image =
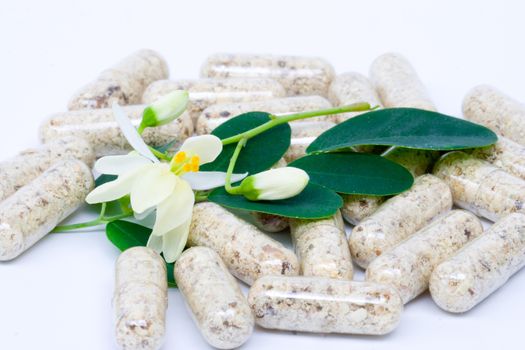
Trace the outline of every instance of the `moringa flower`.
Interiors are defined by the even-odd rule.
[[[185,111],[188,104],[189,96],[188,92],[183,90],[177,90],[161,97],[144,109],[143,115],[139,130],[143,130],[148,127],[154,127],[168,124],[177,118]]]
[[[243,180],[239,189],[239,193],[244,195],[248,200],[277,200],[289,198],[297,195],[306,187],[309,181],[309,176],[304,170],[293,167],[282,167],[284,168],[271,169],[248,177]]]

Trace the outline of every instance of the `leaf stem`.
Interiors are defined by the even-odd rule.
[[[125,218],[132,216],[130,213],[123,213],[118,215],[107,217],[101,216],[94,220],[89,221],[75,224],[58,226],[51,232],[58,233],[71,231],[79,229],[97,226],[107,224],[113,221],[119,220]]]
[[[171,161],[171,157],[170,157],[164,153],[161,152],[150,146],[149,147],[149,148],[156,157],[163,160],[170,161]]]
[[[356,103],[350,105],[321,110],[297,113],[280,117],[270,116],[271,120],[259,126],[247,131],[227,138],[222,140],[223,145],[233,144],[234,143],[239,142],[243,139],[249,139],[258,135],[276,126],[287,123],[291,121],[327,115],[340,114],[338,113],[356,112],[374,110],[368,103]]]
[[[237,159],[243,147],[245,146],[247,142],[247,138],[241,138],[238,143],[234,152],[231,159],[230,160],[225,179],[225,188],[227,192],[233,195],[238,194],[239,194],[240,186],[234,187],[231,186],[231,177],[233,173]]]

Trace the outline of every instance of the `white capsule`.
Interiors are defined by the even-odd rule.
[[[291,163],[293,161],[306,155],[306,150],[311,143],[319,136],[336,125],[335,123],[326,121],[306,121],[302,122],[291,122],[290,124],[292,133],[291,134],[291,139],[289,148],[283,157],[287,163]]]
[[[28,249],[55,228],[57,224],[78,209],[83,203],[88,193],[93,189],[94,183],[93,176],[90,169],[81,161],[74,159],[68,159],[57,163],[2,202],[0,204],[0,261],[12,260]]]
[[[525,145],[525,105],[504,94],[500,91],[490,86],[484,85],[480,85],[472,89],[466,96],[463,101],[463,113],[466,119],[483,125],[491,129],[495,132],[511,140],[520,144]]]
[[[428,289],[430,277],[432,272],[436,266],[453,255],[463,246],[482,234],[483,228],[479,219],[472,213],[461,210],[453,210],[434,221],[387,252],[378,257],[371,262],[366,271],[366,280],[379,283],[392,285],[397,289],[404,303],[407,303]]]
[[[276,215],[263,213],[259,212],[251,212],[250,215],[252,216],[255,226],[262,230],[266,232],[273,233],[281,232],[289,228],[289,221],[287,218]]]
[[[332,106],[330,102],[321,96],[297,96],[266,100],[236,103],[222,104],[213,105],[205,109],[199,117],[196,123],[196,133],[200,135],[209,133],[218,126],[234,117],[244,113],[255,111],[261,111],[270,113],[278,116],[282,116],[293,113],[303,112],[331,108]],[[310,121],[334,121],[334,116],[323,116],[320,117],[304,119]],[[304,121],[299,119],[297,122]]]
[[[287,95],[291,96],[296,95],[317,95],[326,96],[328,88],[334,77],[334,70],[331,64],[323,59],[315,57],[285,56],[242,54],[221,54],[212,55],[208,57],[202,67],[201,72],[201,77],[226,78],[270,78],[279,81],[286,90]]]
[[[195,204],[188,242],[189,246],[204,246],[214,249],[220,256],[232,274],[241,280],[250,285],[258,278],[265,275],[297,275],[299,270],[297,258],[293,252],[286,248],[280,243],[272,239],[252,225],[236,216],[217,204],[209,202]]]
[[[211,346],[221,349],[230,349],[237,348],[247,341],[253,332],[254,320],[251,310],[245,297],[242,293],[236,280],[229,272],[224,263],[216,252],[209,248],[203,247],[194,247],[185,251],[177,261],[174,272],[178,287],[191,311],[194,320],[204,338]]]
[[[132,149],[116,122],[111,107],[102,109],[74,111],[53,114],[41,125],[39,134],[42,141],[46,143],[69,135],[85,139],[90,143],[98,157],[110,155],[125,154]],[[146,143],[152,146],[162,146],[176,140],[180,144],[193,133],[193,126],[189,113],[184,113],[174,121],[166,125],[153,128],[147,128],[142,135]],[[135,106],[124,106],[123,109],[136,127],[140,124],[145,106],[140,104]]]
[[[34,149],[28,149],[20,153],[15,157],[0,163],[0,201],[5,199],[16,192],[16,191],[36,178],[55,163],[68,158],[79,159],[91,167],[93,165],[95,158],[94,152],[89,143],[82,139],[69,136],[54,141]]]
[[[508,279],[525,265],[525,214],[515,213],[507,216],[494,224],[487,232],[459,251],[456,255],[437,266],[430,279],[430,291],[433,299],[439,307],[447,311],[456,313],[465,312],[473,308],[495,291],[506,283]]]
[[[349,72],[337,75],[330,86],[328,96],[334,106],[342,106],[360,102],[367,102],[373,107],[377,106],[382,107],[382,105],[373,85],[364,75],[354,72]],[[351,118],[363,113],[364,112],[354,112],[337,115],[336,123],[341,123]]]
[[[135,247],[126,250],[119,257],[116,264],[116,279],[113,303],[114,304],[116,341],[120,348],[124,350],[157,350],[162,346],[165,333],[165,317],[167,306],[167,279],[166,264],[160,255],[151,249],[144,247]]]
[[[513,175],[525,179],[525,147],[506,138],[501,136],[499,136],[496,144],[486,147],[474,149],[471,153],[474,157],[486,160],[496,166],[499,167]]]
[[[164,59],[157,53],[151,50],[140,50],[128,56],[112,67],[102,72],[96,80],[88,84],[79,90],[71,99],[68,106],[69,110],[91,109],[98,108],[106,108],[111,107],[114,102],[124,105],[140,103],[141,98],[145,88],[154,81],[167,78],[169,74],[168,68]]]
[[[148,104],[152,103],[160,97],[175,90],[187,90],[189,93],[189,102],[187,110],[195,123],[201,113],[208,107],[217,104],[257,101],[273,99],[285,96],[284,88],[277,81],[270,79],[240,79],[208,79],[186,80],[162,80],[152,83],[145,91],[142,99],[143,103]]]
[[[248,301],[254,313],[256,324],[264,328],[306,332],[380,335],[388,333],[395,329],[399,321],[403,308],[403,303],[397,292],[393,287],[369,282],[362,282],[312,277],[266,276],[256,281],[249,291]]]
[[[496,221],[510,213],[517,212],[525,213],[525,180],[512,175],[497,167],[485,161],[461,152],[452,152],[445,155],[439,160],[434,169],[434,174],[447,183],[451,189],[455,205],[473,212],[492,221]]]
[[[389,250],[398,243],[412,235],[425,226],[436,217],[451,209],[452,205],[452,195],[446,183],[434,176],[429,174],[416,178],[413,187],[405,192],[391,198],[381,205],[379,209],[354,228],[349,239],[350,248],[354,261],[364,268],[375,258]]]
[[[319,220],[303,220],[295,219],[290,221],[290,227],[294,248],[300,264],[300,273],[305,276],[313,276],[330,278],[351,280],[353,276],[353,269],[351,257],[345,232],[344,225],[340,212],[338,210],[337,214],[330,218]]]

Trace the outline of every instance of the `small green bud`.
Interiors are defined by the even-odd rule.
[[[171,122],[181,115],[186,109],[189,98],[188,92],[183,90],[177,90],[161,97],[144,109],[142,120],[139,128],[139,132],[142,132],[145,128],[161,126]]]
[[[244,195],[248,199],[253,201],[260,200],[280,200],[296,196],[306,187],[309,181],[309,176],[304,170],[293,167],[283,167],[262,172],[248,177],[243,180],[239,188],[239,193]]]

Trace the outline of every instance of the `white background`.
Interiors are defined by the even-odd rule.
[[[136,49],[145,47],[157,50],[167,58],[174,78],[197,77],[200,64],[208,54],[218,51],[311,55],[323,56],[333,63],[338,72],[354,70],[366,73],[372,60],[381,53],[394,50],[405,54],[415,66],[441,112],[459,115],[461,101],[467,90],[479,83],[489,83],[524,101],[525,60],[523,15],[525,7],[522,1],[299,1],[272,0],[256,1],[111,1],[107,0],[73,1],[0,1],[0,159],[4,159],[29,146],[37,145],[37,130],[40,122],[50,113],[64,110],[68,99],[74,90],[95,77],[98,72]],[[111,301],[113,286],[113,265],[118,253],[101,232],[50,235],[21,257],[9,263],[0,263],[0,350],[50,349],[114,349]],[[440,311],[426,294],[407,306],[398,329],[384,337],[312,335],[257,330],[244,349],[348,349],[460,349],[514,349],[523,348],[523,319],[525,312],[525,272],[521,272],[489,299],[467,314],[453,315]],[[190,319],[178,292],[174,290],[169,295],[166,349],[208,349]],[[77,221],[87,217],[84,213]]]

